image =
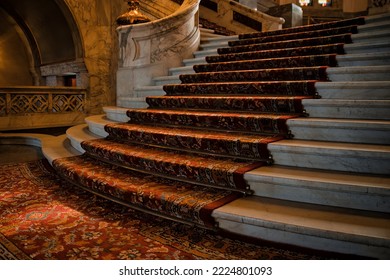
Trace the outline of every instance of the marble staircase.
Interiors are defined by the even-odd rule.
[[[214,211],[213,215],[222,230],[260,239],[314,249],[384,259],[390,258],[390,90],[390,14],[367,18],[366,24],[358,27],[358,33],[352,35],[352,44],[345,45],[345,54],[337,56],[338,67],[331,67],[326,70],[330,81],[315,83],[319,98],[303,100],[307,117],[291,119],[287,122],[293,138],[279,141],[268,145],[274,164],[245,173],[245,178],[253,191],[253,195],[236,200]],[[164,95],[163,84],[180,83],[179,75],[193,73],[193,65],[206,63],[206,56],[217,55],[217,48],[227,47],[230,41],[238,40],[238,36],[207,36],[198,52],[194,53],[194,58],[183,60],[183,67],[171,68],[169,76],[154,78],[155,84],[137,89],[133,104],[135,108],[146,108],[145,96]],[[84,151],[80,145],[81,141],[106,137],[104,125],[111,122],[127,122],[126,108],[105,107],[105,115],[88,117],[85,125],[73,127],[67,131],[67,139],[80,155]],[[49,161],[54,159],[47,153]]]

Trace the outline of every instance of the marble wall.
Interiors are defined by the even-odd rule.
[[[116,88],[115,89],[118,55],[117,50],[118,48],[115,18],[125,11],[125,3],[121,1],[93,0],[64,0],[70,9],[75,19],[81,33],[84,56],[84,63],[89,76],[81,79],[87,79],[89,83],[89,94],[88,98],[89,102],[88,107],[89,114],[100,114],[103,106],[115,104]]]

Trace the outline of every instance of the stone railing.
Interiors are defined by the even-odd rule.
[[[55,126],[67,126],[82,123],[84,119],[87,108],[86,97],[86,90],[81,88],[63,87],[0,87],[0,130],[10,130],[28,128],[33,128]]]
[[[390,5],[390,0],[371,0],[372,4],[372,7],[382,7],[386,5]]]
[[[185,0],[175,12],[163,18],[146,23],[131,25],[119,26],[117,29],[119,40],[119,65],[117,73],[117,106],[130,108],[134,106],[134,102],[137,98],[135,91],[138,88],[152,84],[153,77],[167,75],[170,68],[180,66],[183,59],[191,57],[194,51],[198,48],[200,40],[200,34],[198,20],[199,0]]]
[[[238,33],[246,33],[262,31],[267,31],[281,29],[284,22],[285,22],[283,18],[271,16],[259,11],[252,9],[233,0],[202,0],[200,3],[200,12],[202,17],[210,21],[218,23],[221,26]]]
[[[369,15],[373,15],[377,14],[386,13],[390,12],[390,0],[370,0],[369,3]]]

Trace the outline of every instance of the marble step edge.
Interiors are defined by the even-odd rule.
[[[381,259],[388,259],[390,255],[390,240],[389,215],[385,214],[373,216],[372,214],[357,210],[347,210],[338,208],[300,203],[251,196],[236,200],[213,211],[213,216],[221,229],[244,236],[275,242],[294,245],[314,249],[356,255]]]
[[[74,126],[67,129],[66,134],[67,138],[70,140],[71,144],[75,149],[81,153],[84,153],[85,151],[81,146],[81,142],[85,141],[90,140],[98,139],[103,137],[92,132],[88,124],[82,124],[80,125]]]
[[[349,54],[340,55],[337,55],[336,59],[339,67],[363,66],[390,65],[390,52],[373,52],[369,53]]]
[[[170,68],[169,71],[169,76],[177,76],[181,74],[191,74],[195,73],[195,72],[192,65],[188,65],[190,66],[185,66]],[[172,79],[173,81],[173,78]]]
[[[248,183],[255,196],[265,197],[277,199],[338,207],[348,208],[379,212],[390,213],[390,178],[385,176],[373,176],[340,172],[323,171],[313,170],[305,168],[296,168],[275,165],[259,168],[246,173],[244,177]]]
[[[390,81],[352,81],[354,82],[346,81],[340,81],[336,82],[317,82],[315,85],[318,93],[322,98],[327,99],[337,98],[340,99],[363,99],[367,100],[372,99],[390,99]]]
[[[108,118],[105,114],[100,114],[102,115],[95,115],[85,118],[85,121],[88,127],[89,132],[90,132],[97,136],[101,138],[107,137],[108,135],[104,128],[106,124],[118,122]]]
[[[238,40],[238,35],[231,35],[229,36],[223,36],[211,38],[207,38],[204,40],[200,39],[202,40],[202,46],[205,45],[211,45],[215,44],[217,45],[222,42],[222,43],[231,41]]]
[[[101,118],[104,118],[104,121],[119,122],[125,122],[129,121],[129,117],[126,114],[128,108],[121,107],[117,106],[104,106],[102,110],[106,113],[98,116],[101,116],[98,118],[96,117],[95,121],[96,121]],[[90,119],[91,122],[94,119]]]
[[[178,84],[182,83],[179,77],[181,73],[177,72],[179,73],[175,73],[175,75],[169,76],[162,76],[153,78],[153,85],[156,86],[162,86],[168,84]],[[185,74],[190,74],[188,73],[182,73]]]
[[[318,118],[329,118],[354,119],[381,120],[390,120],[390,100],[361,100],[345,99],[347,100],[339,99],[329,99],[322,98],[318,99],[310,99],[302,100],[302,104],[309,117]]]
[[[287,120],[287,124],[291,131],[293,138],[297,140],[333,141],[338,142],[386,145],[390,145],[390,121],[371,120],[351,119],[319,118],[305,117],[307,118],[296,118]]]
[[[376,39],[370,39],[372,40],[362,42],[347,44],[344,45],[344,50],[346,54],[360,53],[381,52],[386,52],[390,51],[390,40]]]
[[[268,148],[275,164],[279,165],[295,167],[319,169],[348,172],[372,174],[381,175],[386,174],[390,174],[390,145],[380,145],[353,143],[322,141],[300,140],[293,140],[289,139],[275,142],[269,144]]]
[[[375,15],[372,15],[366,16],[365,20],[367,24],[377,22],[383,21],[390,20],[390,13],[388,12],[386,13],[379,14]]]
[[[162,96],[160,95],[165,95],[165,91],[163,89],[163,84],[158,84],[160,85],[143,86],[135,89],[135,96],[132,98],[143,98],[147,96],[153,95],[157,95]],[[164,80],[164,77],[160,77],[160,80]],[[169,84],[169,81],[172,81],[172,79],[169,79],[168,82]]]
[[[390,20],[388,24],[388,25],[381,29],[373,31],[360,33],[350,35],[353,43],[365,42],[368,40],[381,40],[386,41],[390,40],[389,38],[390,26]]]
[[[390,80],[390,65],[375,65],[373,66],[358,66],[336,67],[328,67],[326,72],[330,81],[338,82],[339,81],[386,81]]]

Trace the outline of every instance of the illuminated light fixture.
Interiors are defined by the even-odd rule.
[[[331,1],[327,0],[318,0],[318,3],[324,7],[328,6],[329,4],[330,6]]]
[[[307,6],[311,4],[311,0],[299,0],[299,4],[302,6]]]
[[[148,18],[140,12],[139,5],[139,1],[137,0],[129,1],[131,0],[125,0],[125,2],[127,2],[129,7],[127,12],[116,19],[117,24],[120,25],[126,25],[133,24],[150,22],[150,19]]]

